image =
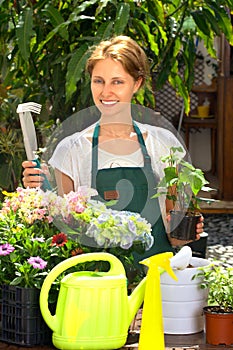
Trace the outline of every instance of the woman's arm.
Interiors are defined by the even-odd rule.
[[[63,173],[57,169],[55,169],[55,177],[58,189],[58,194],[61,196],[70,192],[70,191],[74,191],[74,183],[72,179],[67,175]]]
[[[36,163],[32,161],[24,161],[22,164],[23,169],[24,167],[23,173],[23,177],[22,179],[24,187],[27,188],[27,187],[32,188],[41,187],[42,184],[45,178],[41,175],[45,172],[43,169],[35,168]],[[66,175],[57,169],[55,169],[55,176],[58,189],[58,194],[62,196],[65,194],[69,193],[70,191],[74,191],[74,184],[72,179],[67,175]]]

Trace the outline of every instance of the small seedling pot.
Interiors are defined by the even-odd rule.
[[[202,214],[196,213],[192,215],[189,213],[185,213],[181,211],[177,211],[173,210],[169,212],[171,216],[170,227],[170,236],[177,239],[181,240],[190,241],[194,241],[196,238],[196,226]]]
[[[206,342],[209,344],[214,345],[232,345],[233,343],[233,312],[231,313],[222,313],[216,312],[209,306],[203,308],[205,319]]]

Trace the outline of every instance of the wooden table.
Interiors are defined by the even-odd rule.
[[[233,350],[233,345],[227,346],[222,345],[216,346],[210,345],[205,343],[205,336],[204,332],[188,335],[165,335],[165,340],[166,350],[190,350],[194,349],[203,350]],[[43,346],[27,347],[27,348],[1,342],[0,343],[0,350],[42,350],[52,350],[56,349],[52,346]],[[128,340],[128,344],[121,349],[123,350],[134,350],[138,349],[139,331],[130,333]],[[156,350],[156,336],[155,337],[155,342],[149,350]]]
[[[215,346],[208,344],[207,345],[205,339],[205,335],[204,331],[199,333],[188,335],[165,335],[165,342],[167,347],[173,349],[194,349],[207,350],[220,349],[231,350],[233,349],[233,345],[228,346],[222,345]]]
[[[194,349],[203,350],[233,350],[233,344],[229,346],[221,345],[216,346],[208,344],[206,344],[205,337],[205,333],[203,332],[199,332],[201,333],[197,333],[188,335],[165,335],[165,342],[166,350],[190,350]],[[139,332],[132,332],[130,337],[129,338],[129,344],[134,338],[135,342],[127,345],[122,348],[122,350],[134,350],[138,349],[138,346]],[[156,350],[155,346],[151,350]],[[151,344],[154,345],[156,344]]]

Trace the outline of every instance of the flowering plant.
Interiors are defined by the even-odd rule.
[[[63,260],[77,254],[101,250],[106,250],[124,260],[133,263],[132,253],[138,245],[141,251],[150,248],[153,242],[150,224],[137,213],[121,212],[107,208],[105,204],[91,199],[92,191],[81,188],[76,192],[71,192],[62,198],[51,191],[44,192],[39,189],[25,189],[19,187],[14,193],[4,193],[5,197],[0,213],[0,284],[18,285],[22,287],[32,287],[41,288],[44,278],[54,266]],[[88,267],[80,266],[81,270]]]

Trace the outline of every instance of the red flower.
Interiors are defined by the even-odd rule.
[[[65,245],[68,242],[67,235],[61,232],[61,233],[54,235],[52,239],[52,245],[60,246],[60,247]]]

